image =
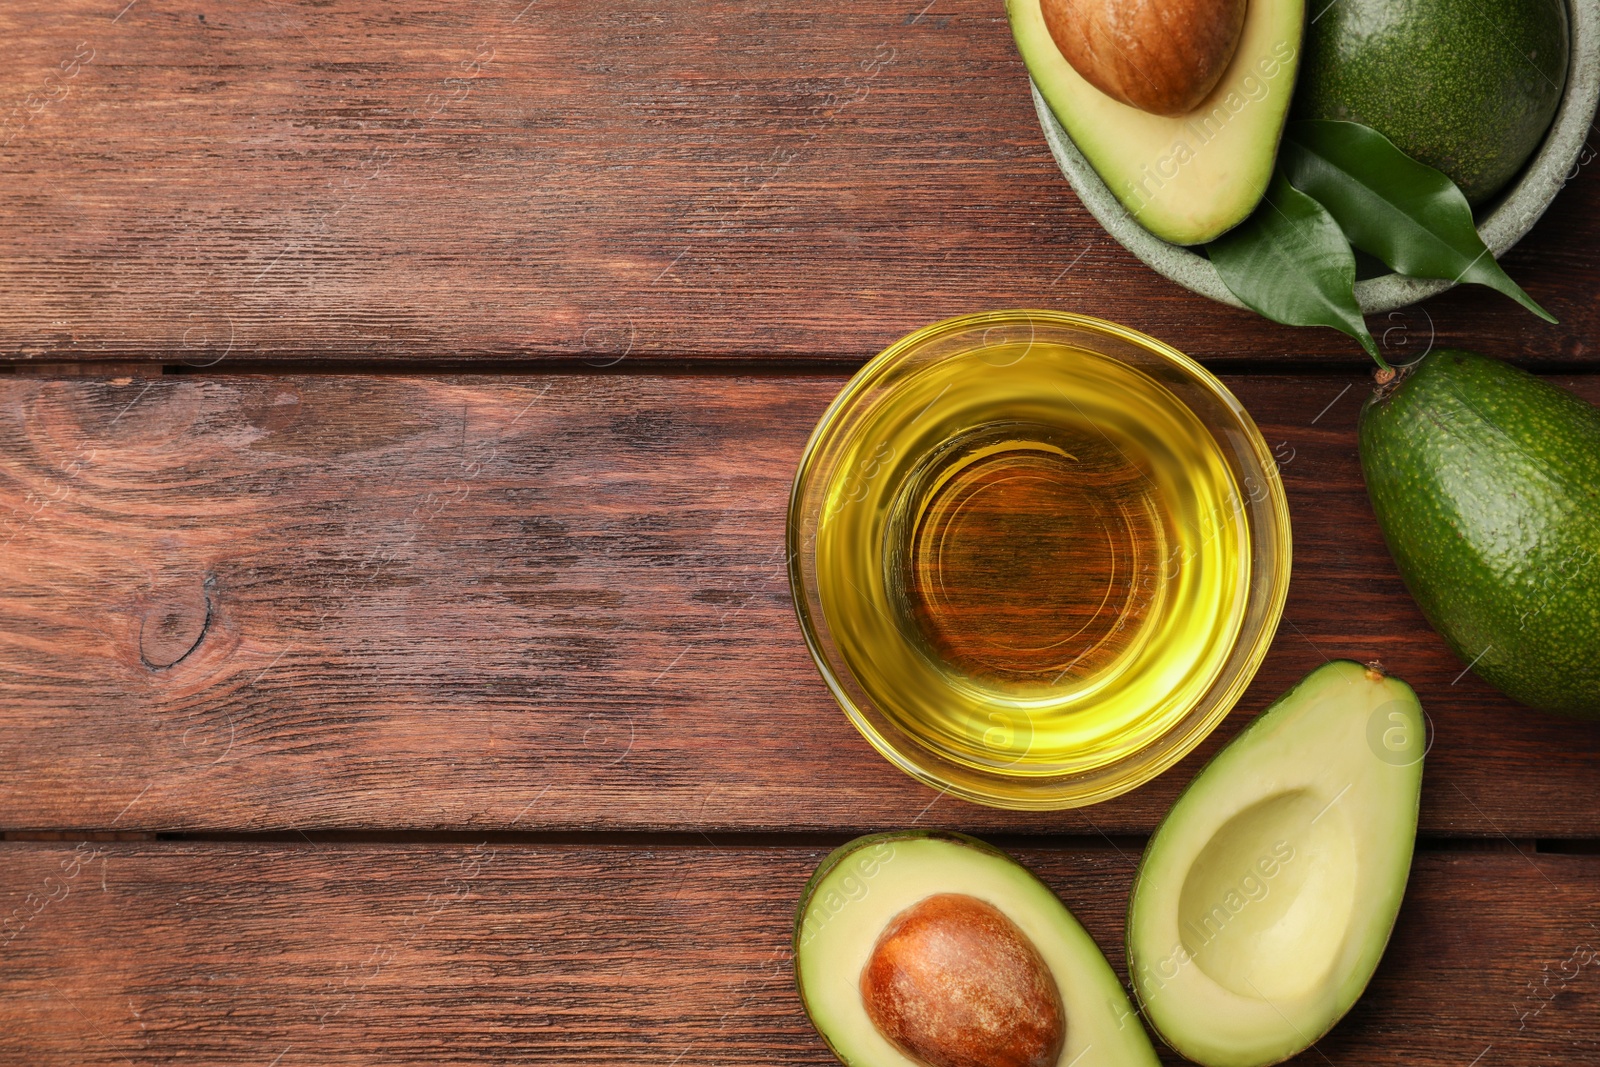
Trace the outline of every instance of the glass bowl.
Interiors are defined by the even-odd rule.
[[[878,752],[912,777],[968,801],[1012,809],[1058,809],[1095,803],[1136,787],[1175,763],[1214,729],[1243,693],[1274,635],[1285,601],[1291,562],[1290,525],[1283,488],[1270,450],[1245,409],[1213,375],[1178,351],[1136,331],[1094,318],[1050,311],[1004,311],[958,317],[917,330],[873,358],[844,388],[817,425],[798,466],[786,524],[791,586],[802,631],[819,669],[843,711]]]

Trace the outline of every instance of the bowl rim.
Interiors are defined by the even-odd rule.
[[[1092,316],[1055,310],[1017,309],[964,314],[936,322],[907,333],[864,364],[833,400],[815,425],[797,464],[786,516],[786,556],[792,602],[808,651],[835,700],[858,731],[879,754],[907,775],[941,792],[980,805],[1011,810],[1061,810],[1091,805],[1135,789],[1170,769],[1210,735],[1244,695],[1273,642],[1285,608],[1292,569],[1292,530],[1286,495],[1274,454],[1246,408],[1212,372],[1177,349],[1135,329]],[[1260,508],[1275,544],[1266,567],[1253,567],[1245,619],[1235,645],[1218,676],[1186,714],[1212,699],[1212,705],[1201,718],[1179,724],[1151,745],[1117,761],[1091,770],[1037,779],[1049,783],[1090,781],[1088,787],[1030,795],[1026,799],[987,793],[950,779],[923,763],[937,766],[940,757],[915,745],[897,746],[856,702],[839,676],[849,665],[835,665],[818,634],[804,564],[809,550],[805,494],[823,446],[840,429],[840,415],[902,360],[935,337],[998,326],[1042,323],[1106,336],[1131,345],[1164,362],[1220,403],[1249,447],[1249,455],[1265,486],[1264,500],[1243,506]],[[1261,581],[1267,589],[1257,608],[1259,628],[1246,646],[1254,587]],[[1261,544],[1267,535],[1255,528],[1260,519],[1252,514],[1252,544]]]
[[[1600,0],[1566,0],[1569,30],[1569,65],[1561,101],[1543,142],[1515,182],[1477,226],[1480,236],[1496,260],[1515,245],[1537,222],[1572,175],[1600,101]],[[1157,273],[1219,303],[1242,308],[1246,306],[1227,288],[1210,260],[1187,247],[1166,242],[1143,227],[1116,198],[1058,120],[1030,76],[1029,82],[1037,116],[1054,159],[1086,210],[1111,237]],[[1355,297],[1365,315],[1395,311],[1455,287],[1456,281],[1413,278],[1391,273],[1355,282]]]

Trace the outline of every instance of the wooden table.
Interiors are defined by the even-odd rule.
[[[296,1063],[825,1064],[831,1060],[798,1009],[787,955],[791,913],[807,872],[827,849],[866,829],[960,827],[1012,848],[1059,892],[1121,969],[1124,901],[1144,839],[1200,764],[1287,685],[1327,657],[1379,658],[1418,688],[1434,726],[1413,880],[1387,958],[1355,1012],[1299,1063],[1459,1065],[1600,1063],[1599,730],[1523,710],[1462,670],[1404,593],[1366,505],[1352,435],[1367,373],[1359,351],[1333,331],[1284,329],[1185,293],[1142,268],[1084,214],[1046,152],[998,1],[592,4],[567,1],[8,0],[0,9],[1,71],[0,530],[0,1063]],[[782,566],[785,493],[808,429],[855,366],[908,329],[959,312],[1013,306],[1061,307],[1117,319],[1171,341],[1213,366],[1252,410],[1279,455],[1293,511],[1297,560],[1286,618],[1264,668],[1238,709],[1198,753],[1149,786],[1100,807],[1048,815],[1004,814],[939,797],[880,762],[832,704],[799,639]],[[1517,360],[1600,402],[1590,341],[1600,326],[1600,180],[1585,167],[1506,266],[1563,324],[1546,327],[1486,290],[1461,290],[1372,323],[1393,358],[1456,342]]]

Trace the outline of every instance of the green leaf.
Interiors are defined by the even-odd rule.
[[[1336,328],[1355,338],[1380,365],[1386,366],[1364,321],[1353,292],[1355,265],[1350,245],[1331,215],[1315,200],[1294,188],[1280,171],[1274,174],[1264,199],[1249,219],[1207,245],[1209,256],[1228,288],[1248,307],[1271,320],[1290,325],[1320,325]]]
[[[1381,259],[1392,269],[1408,276],[1470,282],[1495,288],[1550,323],[1556,321],[1505,274],[1477,234],[1470,207],[1462,193],[1445,174],[1410,158],[1379,132],[1353,122],[1318,120],[1293,122],[1287,127],[1279,158],[1279,168],[1296,188],[1320,202],[1338,223],[1352,245]]]

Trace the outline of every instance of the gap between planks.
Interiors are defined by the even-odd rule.
[[[595,831],[542,832],[536,831],[393,831],[373,830],[236,832],[119,832],[7,831],[0,834],[4,843],[153,842],[255,845],[288,845],[297,847],[368,846],[421,846],[458,847],[491,844],[502,847],[629,847],[645,849],[809,849],[837,847],[858,836],[847,832],[831,833]],[[1524,854],[1600,854],[1600,839],[1513,839],[1502,837],[1445,837],[1420,834],[1416,843],[1417,852],[1518,852]],[[1004,833],[981,835],[986,842],[1007,850],[1042,848],[1070,852],[1142,854],[1149,837],[1141,835],[1063,835]]]
[[[39,378],[107,378],[173,376],[231,377],[236,376],[300,376],[443,377],[447,376],[528,377],[562,375],[649,377],[839,377],[856,372],[872,355],[806,358],[718,357],[687,354],[680,357],[642,360],[531,356],[523,360],[464,361],[459,359],[386,361],[242,361],[205,367],[155,362],[0,364],[0,376]],[[1213,375],[1256,375],[1340,378],[1374,369],[1369,360],[1354,358],[1347,361],[1304,361],[1265,363],[1248,359],[1200,360]],[[1556,361],[1510,360],[1516,365],[1535,374],[1574,376],[1600,374],[1600,361],[1577,364]]]

